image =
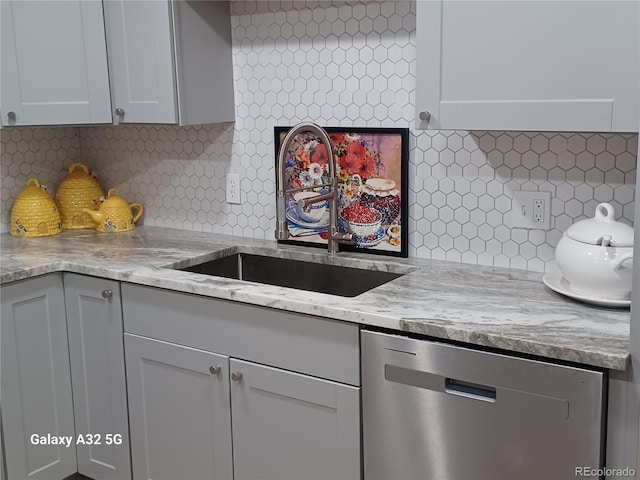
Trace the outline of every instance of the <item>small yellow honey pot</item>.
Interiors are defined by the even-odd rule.
[[[89,214],[83,212],[83,207],[94,211],[99,208],[99,199],[104,196],[103,191],[97,181],[89,172],[87,166],[79,162],[75,162],[69,168],[69,174],[61,183],[55,195],[55,200],[59,208],[62,221],[62,226],[65,230],[70,229],[95,228],[95,223]]]
[[[112,233],[129,231],[135,229],[135,222],[139,219],[143,212],[143,206],[138,203],[128,204],[122,197],[118,195],[116,189],[109,189],[107,196],[101,204],[98,211],[91,210],[86,208],[82,210],[91,216],[97,225],[96,230],[100,232]],[[133,209],[137,209],[137,213],[133,214]]]
[[[17,196],[11,212],[11,234],[16,237],[39,237],[55,235],[62,231],[60,214],[56,205],[53,199],[48,192],[43,189],[37,179],[31,177],[27,182],[26,188]]]

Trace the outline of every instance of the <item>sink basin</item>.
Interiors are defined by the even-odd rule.
[[[179,270],[266,284],[347,297],[354,297],[403,275],[402,274],[356,268],[337,265],[332,265],[298,260],[243,253],[237,253],[225,257],[188,267]]]

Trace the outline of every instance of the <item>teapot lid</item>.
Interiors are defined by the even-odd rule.
[[[595,245],[625,247],[633,247],[634,231],[632,227],[623,223],[616,221],[614,217],[614,209],[612,205],[607,203],[599,203],[596,208],[594,217],[576,222],[565,231],[567,237],[582,243]]]

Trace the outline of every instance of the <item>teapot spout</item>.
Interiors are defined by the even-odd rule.
[[[99,223],[103,222],[106,218],[104,214],[101,212],[84,208],[83,211],[84,212],[90,215],[95,223]]]

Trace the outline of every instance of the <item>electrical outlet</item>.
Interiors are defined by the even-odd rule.
[[[241,204],[240,195],[240,185],[239,174],[235,173],[229,173],[226,177],[226,202],[230,204]]]
[[[545,207],[547,202],[545,200],[538,198],[534,198],[533,203],[533,221],[538,224],[546,223],[545,222],[546,217],[545,212]]]
[[[512,199],[512,227],[516,228],[537,229],[547,230],[551,228],[550,221],[550,210],[551,196],[550,192],[538,192],[514,191]]]

